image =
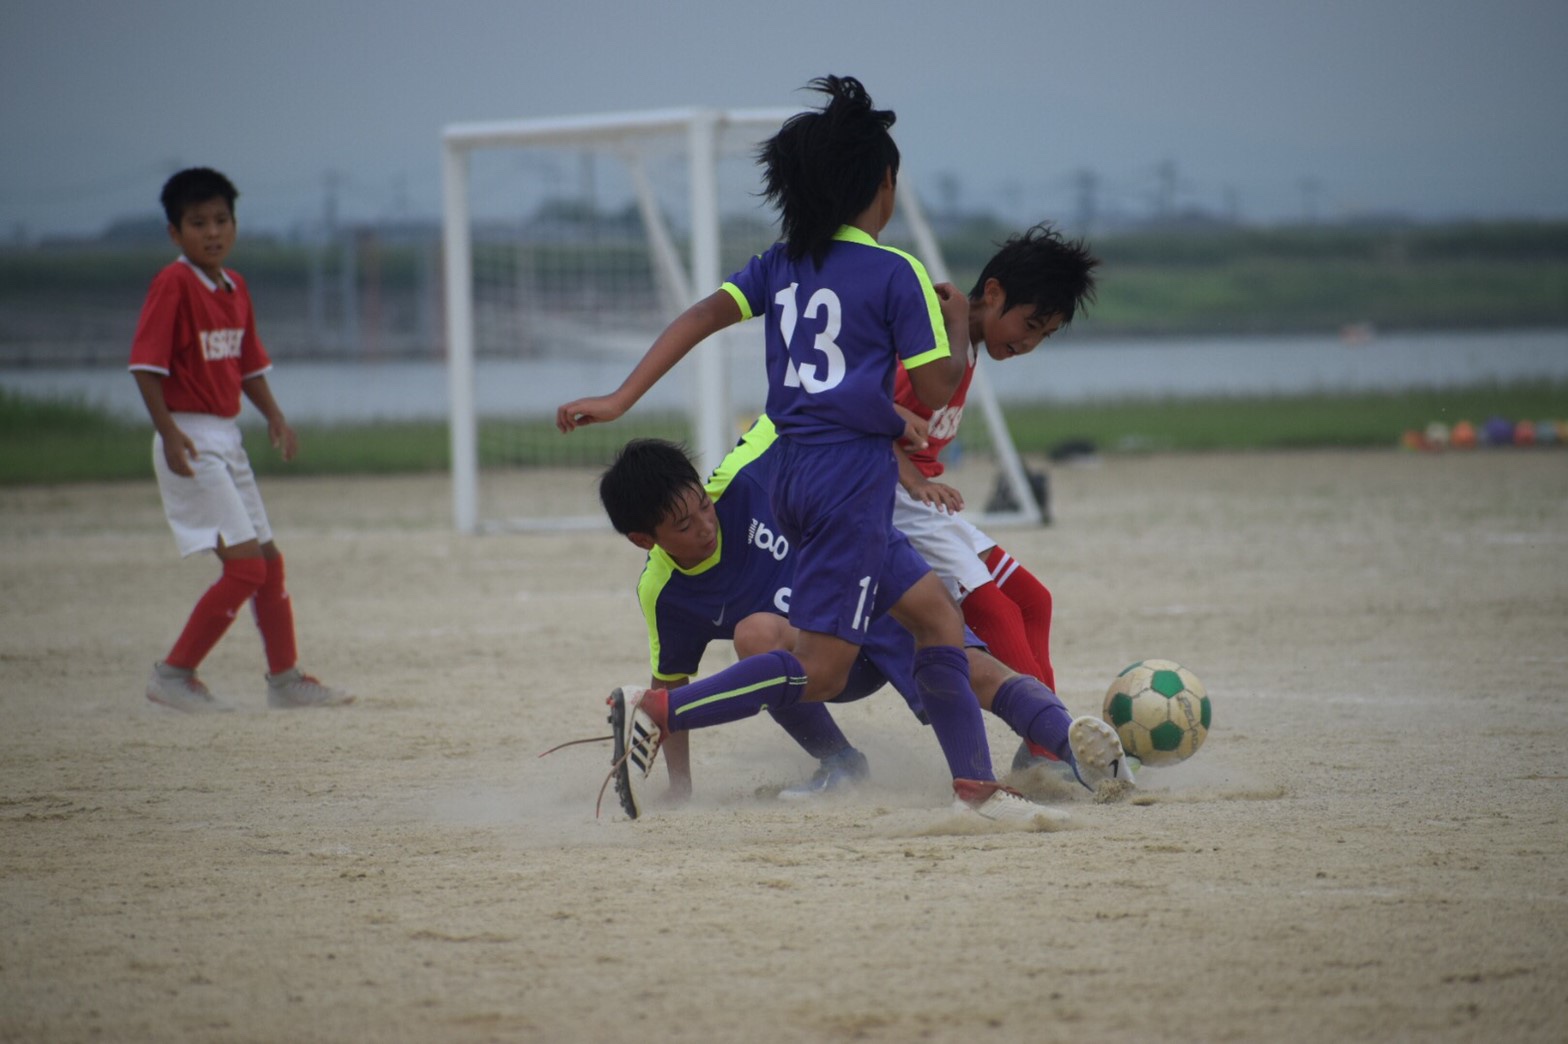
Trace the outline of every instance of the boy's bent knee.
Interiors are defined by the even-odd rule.
[[[860,646],[833,636],[802,631],[796,643],[795,656],[806,674],[807,680],[801,699],[808,702],[828,701],[843,690],[853,665],[860,652]]]
[[[794,633],[786,618],[771,613],[759,612],[746,617],[735,626],[732,639],[737,656],[743,658],[777,650],[791,650],[794,643]]]

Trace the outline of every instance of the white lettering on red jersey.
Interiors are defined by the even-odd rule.
[[[237,329],[224,329],[200,332],[202,355],[207,361],[217,361],[240,358],[244,334],[243,328]]]
[[[941,450],[957,436],[967,396],[979,355],[979,345],[972,344],[969,349],[964,373],[947,405],[934,411],[923,404],[915,393],[907,371],[902,365],[898,367],[895,378],[894,399],[896,403],[927,420],[929,425],[926,449],[909,453],[910,459],[927,478],[934,478],[942,474],[944,467],[938,458]]]
[[[144,303],[132,347],[129,369],[162,374],[164,399],[170,411],[204,413],[233,418],[240,412],[242,381],[268,372],[271,362],[257,334],[252,303],[247,286],[237,272],[225,271],[223,284],[216,283],[182,256],[157,273]]]

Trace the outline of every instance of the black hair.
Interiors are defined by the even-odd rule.
[[[875,109],[865,88],[856,78],[831,75],[813,80],[806,86],[829,96],[823,109],[803,111],[787,119],[779,131],[758,148],[756,157],[764,172],[764,197],[780,210],[781,229],[789,257],[796,261],[809,255],[820,265],[837,229],[863,212],[871,204],[885,175],[891,170],[896,179],[901,156],[888,130],[897,119],[893,111]]]
[[[638,438],[626,443],[600,478],[599,491],[601,502],[615,530],[622,535],[641,533],[652,535],[656,528],[679,504],[684,494],[691,488],[703,488],[695,468],[683,447],[676,443],[654,438]]]
[[[1069,240],[1048,223],[1041,223],[1009,238],[984,266],[970,294],[971,300],[979,300],[988,279],[996,278],[1004,293],[1006,308],[1032,304],[1035,316],[1043,317],[1060,314],[1064,327],[1095,298],[1095,279],[1092,271],[1101,263],[1089,251],[1082,239]]]
[[[169,224],[178,227],[187,208],[221,197],[227,204],[232,215],[238,191],[225,175],[211,168],[197,167],[182,170],[170,177],[164,185],[160,195],[160,200]]]

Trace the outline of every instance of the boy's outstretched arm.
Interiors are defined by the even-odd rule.
[[[608,395],[574,400],[557,408],[556,427],[565,434],[581,425],[613,421],[630,409],[641,397],[698,344],[709,336],[743,319],[739,306],[728,293],[720,290],[691,306],[667,326],[616,391]]]

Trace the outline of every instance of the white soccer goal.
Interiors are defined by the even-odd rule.
[[[612,391],[668,321],[777,238],[773,213],[764,206],[754,151],[794,110],[683,110],[450,125],[443,131],[444,263],[454,526],[461,532],[605,525],[593,481],[624,441],[643,434],[684,440],[706,474],[762,409],[766,394],[761,322],[744,323],[701,345],[623,419],[562,436],[553,429],[554,409],[571,398]],[[983,516],[987,523],[1038,522],[1041,516],[982,365],[977,372],[966,412],[985,414],[985,434],[966,428],[964,437],[986,444],[1017,509]],[[936,282],[948,279],[947,267],[906,174],[900,174],[900,217],[882,238],[921,257]],[[568,482],[543,483],[541,469],[571,469]]]

